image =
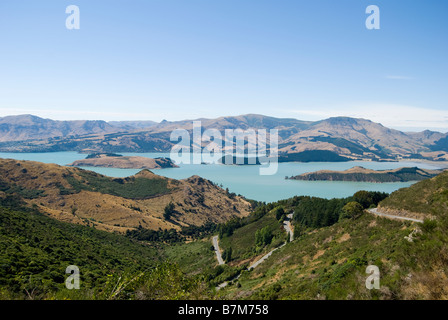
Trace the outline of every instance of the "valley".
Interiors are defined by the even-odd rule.
[[[399,133],[365,120],[338,117],[315,123],[248,115],[233,118],[201,119],[206,128],[222,128],[241,126],[245,128],[282,128],[278,174],[266,177],[256,175],[258,163],[235,166],[220,164],[178,165],[169,159],[169,153],[141,153],[141,151],[163,151],[173,144],[166,139],[170,129],[180,126],[188,129],[189,122],[137,123],[116,123],[123,131],[94,133],[30,140],[1,142],[2,150],[17,151],[0,160],[0,298],[5,299],[233,299],[291,299],[295,300],[346,299],[442,299],[446,297],[447,243],[446,200],[447,180],[443,151],[434,152],[435,146],[443,146],[441,135],[427,132],[423,135]],[[63,287],[65,264],[79,266],[83,275],[83,289],[75,292]],[[370,264],[381,269],[381,289],[369,291],[365,285],[365,269]],[[375,146],[369,145],[370,132],[375,132]],[[398,140],[389,145],[391,134]],[[314,185],[318,192],[309,194]]]

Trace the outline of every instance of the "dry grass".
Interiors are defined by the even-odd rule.
[[[247,216],[250,211],[250,203],[238,196],[230,197],[225,191],[209,181],[196,176],[182,180],[164,178],[146,170],[139,173],[134,177],[149,179],[163,179],[167,181],[167,192],[157,194],[146,199],[130,199],[110,194],[85,190],[66,194],[61,192],[61,188],[68,190],[73,190],[72,186],[65,177],[70,176],[82,183],[86,183],[82,173],[81,169],[29,161],[21,161],[0,159],[0,177],[4,182],[16,184],[31,190],[41,190],[45,191],[45,196],[25,201],[30,205],[34,205],[51,217],[68,222],[93,226],[101,230],[122,232],[141,226],[147,229],[179,229],[183,226],[193,225],[200,226],[207,222],[219,223],[227,221],[231,218]],[[170,221],[163,218],[164,209],[171,201],[175,206],[175,212]]]

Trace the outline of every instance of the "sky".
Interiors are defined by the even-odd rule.
[[[418,131],[426,129],[448,132],[448,0],[368,0],[128,0],[89,0],[0,0],[0,116],[28,114],[59,120],[91,119],[112,120],[177,120],[228,116],[252,113],[304,120],[319,120],[335,116],[348,116],[368,119],[396,129]],[[380,11],[380,29],[369,30],[366,26],[366,7],[376,5]],[[69,4],[79,7],[80,29],[66,29],[66,8]]]

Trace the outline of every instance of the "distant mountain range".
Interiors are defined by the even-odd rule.
[[[310,152],[316,151],[316,157],[323,151],[331,158],[338,156],[354,160],[386,160],[415,159],[448,160],[448,134],[426,130],[422,132],[405,132],[385,127],[369,120],[345,117],[335,117],[319,121],[305,121],[289,118],[277,118],[254,114],[237,116],[221,117],[214,119],[200,119],[203,130],[210,129],[217,129],[222,132],[226,129],[267,129],[279,129],[279,152],[284,155],[294,154],[285,158],[301,160],[303,152],[307,152],[307,160]],[[176,129],[185,129],[192,132],[192,120],[155,122],[151,121],[57,121],[28,115],[0,117],[0,152],[38,152],[61,151],[98,152],[169,152],[174,144],[170,139],[171,132]]]

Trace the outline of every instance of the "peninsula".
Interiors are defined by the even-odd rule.
[[[88,155],[86,159],[81,160],[77,160],[67,165],[67,166],[86,167],[105,167],[110,168],[133,169],[151,169],[174,168],[179,167],[169,158],[149,158],[137,156],[124,156],[116,154],[106,154],[100,153],[98,154],[94,154]]]
[[[358,166],[344,171],[338,171],[322,170],[289,177],[285,179],[312,181],[344,181],[367,182],[374,182],[378,183],[391,182],[399,182],[418,181],[434,177],[442,172],[442,170],[429,170],[416,167],[406,167],[390,170],[373,170]]]

